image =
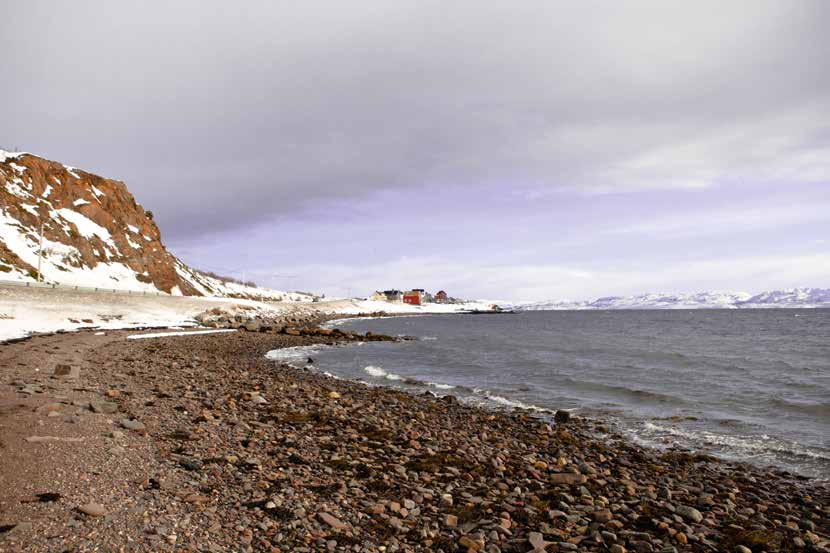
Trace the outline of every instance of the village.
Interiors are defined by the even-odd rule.
[[[428,303],[438,303],[443,304],[460,303],[460,300],[449,297],[445,291],[441,290],[433,294],[427,292],[423,289],[413,289],[409,291],[393,290],[375,291],[368,299],[374,301],[380,301],[392,303],[400,303],[418,306]]]

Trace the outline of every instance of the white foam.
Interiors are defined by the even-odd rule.
[[[301,367],[308,365],[307,360],[314,354],[323,349],[329,348],[334,346],[316,345],[310,345],[306,346],[298,346],[273,350],[267,352],[265,356],[270,360],[280,362],[294,366]]]
[[[379,367],[372,366],[368,366],[364,368],[365,372],[372,376],[379,377],[383,377],[387,374],[385,370]]]
[[[365,372],[371,376],[379,378],[384,378],[388,380],[396,381],[403,380],[403,377],[394,373],[390,373],[385,370],[381,367],[373,366],[368,366],[364,368],[364,372]]]
[[[447,390],[456,388],[456,386],[447,384],[432,382],[427,382],[427,385],[439,389]]]
[[[534,405],[524,403],[516,400],[512,400],[496,395],[489,395],[489,394],[485,396],[490,401],[513,408],[517,408],[536,411],[543,412],[548,411],[547,409],[541,408]]]
[[[740,451],[745,455],[759,455],[771,452],[777,452],[790,453],[812,458],[830,460],[830,456],[825,454],[800,447],[793,443],[788,443],[767,435],[752,436],[748,435],[726,435],[703,431],[684,430],[673,426],[662,426],[646,421],[643,426],[646,431],[651,434],[650,438],[659,438],[659,434],[667,435],[683,439],[686,445],[692,444],[697,445],[712,446],[729,448]]]

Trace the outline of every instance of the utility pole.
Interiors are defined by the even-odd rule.
[[[43,239],[43,233],[44,221],[41,215],[40,222],[39,240],[38,263],[37,271],[38,273],[38,277],[37,281],[42,283],[42,276],[41,267],[42,261]]]

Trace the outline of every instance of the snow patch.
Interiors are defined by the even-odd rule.
[[[3,163],[10,159],[16,159],[21,156],[26,154],[26,152],[10,152],[0,149],[0,163]]]
[[[25,191],[19,184],[24,184],[19,179],[15,179],[11,182],[7,182],[5,186],[7,191],[11,194],[16,196],[22,199],[26,199],[31,198],[31,194]]]
[[[81,178],[78,174],[74,172],[77,168],[70,166],[64,164],[63,166],[67,171],[68,173],[77,179]]]
[[[109,245],[115,246],[108,230],[94,222],[85,216],[75,211],[66,208],[62,208],[56,211],[62,217],[75,225],[79,233],[86,238],[90,238],[96,236]]]
[[[84,199],[80,198],[81,199],[78,199],[73,202],[73,207],[74,205],[76,207],[92,203]]]
[[[29,204],[25,204],[21,203],[21,207],[26,211],[36,216],[38,216],[37,206]]]

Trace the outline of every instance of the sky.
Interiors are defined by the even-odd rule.
[[[20,149],[125,182],[141,204],[153,211],[167,247],[189,264],[275,288],[364,296],[379,288],[443,289],[458,297],[512,300],[580,299],[647,292],[750,291],[801,286],[830,287],[830,3],[824,1],[574,2],[545,1],[247,2],[240,4],[210,1],[145,2],[0,0],[0,149]]]

